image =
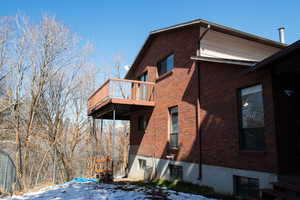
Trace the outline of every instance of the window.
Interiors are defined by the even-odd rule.
[[[138,119],[138,130],[143,131],[146,129],[147,125],[147,120],[145,116],[140,116]]]
[[[241,149],[246,150],[264,150],[265,146],[264,133],[264,115],[263,100],[262,85],[258,85],[246,88],[240,90],[239,94],[240,98],[240,145]]]
[[[181,166],[171,164],[169,165],[170,177],[172,179],[182,179],[183,175],[183,167]]]
[[[174,54],[173,54],[169,56],[158,63],[158,75],[160,76],[165,73],[171,71],[174,67]]]
[[[139,163],[139,168],[145,170],[146,168],[146,160],[144,159],[138,159]]]
[[[148,85],[140,83],[138,85],[138,100],[145,101],[147,100],[147,95],[148,87],[147,87]],[[149,79],[148,78],[147,72],[145,73],[138,78],[139,81],[143,81],[145,82]]]
[[[177,106],[169,108],[170,124],[170,147],[178,147],[178,107]]]
[[[236,195],[244,198],[257,197],[259,197],[259,180],[255,178],[251,178],[238,176],[234,176],[235,191]]]
[[[148,77],[147,72],[143,74],[144,75],[139,76],[138,80],[141,81],[147,81]]]

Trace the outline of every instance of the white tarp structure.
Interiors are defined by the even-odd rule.
[[[12,190],[12,186],[15,182],[16,184],[16,169],[12,159],[10,157],[7,153],[1,150],[0,151],[0,190],[4,192],[11,192]]]

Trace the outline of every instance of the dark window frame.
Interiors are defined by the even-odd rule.
[[[247,198],[258,198],[260,194],[260,187],[259,179],[257,178],[247,177],[234,175],[233,178],[233,180],[234,194],[238,196],[238,197]],[[247,183],[243,185],[241,185],[241,179],[247,179]],[[252,187],[254,186],[258,188],[256,188]],[[250,185],[253,184],[252,186]],[[248,190],[250,191],[245,191]],[[255,182],[257,183],[254,183]]]
[[[148,123],[147,117],[144,115],[142,115],[138,117],[138,131],[145,131],[147,127]]]
[[[147,161],[146,159],[138,159],[139,165],[139,169],[143,169],[144,171],[146,169]]]
[[[147,82],[149,77],[148,76],[148,71],[146,71],[144,72],[138,76],[137,80],[140,81],[142,81]],[[146,79],[144,80],[141,79],[144,78],[146,77]]]
[[[238,122],[239,146],[239,150],[242,151],[260,152],[264,152],[266,148],[265,133],[265,105],[264,86],[265,85],[261,82],[257,82],[257,83],[247,85],[243,87],[237,88],[237,102],[238,118]],[[264,144],[263,148],[252,149],[246,148],[243,145],[243,138],[242,140],[243,135],[242,135],[244,130],[243,127],[243,121],[242,104],[242,90],[245,89],[253,87],[260,85],[261,85],[262,91],[262,99],[264,115],[264,125],[262,133],[263,135],[263,144]]]
[[[171,179],[177,179],[182,180],[183,178],[183,166],[179,165],[171,164],[168,165],[169,170],[169,174]]]
[[[171,148],[178,148],[179,144],[179,110],[177,105],[175,106],[173,106],[168,108],[169,120],[168,119],[169,123],[168,125],[169,127],[169,136],[170,140],[169,145]],[[173,132],[173,125],[172,120],[173,115],[171,115],[176,113],[177,115],[177,132]],[[177,137],[176,138],[174,143],[177,143],[175,144],[173,144],[173,137]],[[172,113],[172,109],[176,109],[176,112]]]
[[[165,57],[159,61],[158,61],[157,65],[157,69],[158,77],[160,77],[165,74],[171,71],[175,68],[175,54],[173,53],[168,54],[166,57]],[[172,66],[168,71],[167,62],[169,57],[170,59],[171,55],[173,58]],[[162,63],[165,62],[166,62],[166,67],[165,71],[162,71]]]
[[[148,89],[149,91],[148,85],[140,83],[138,83],[138,89],[137,93],[138,97],[137,95],[138,100],[145,101],[147,101],[148,95]],[[149,78],[148,76],[148,72],[146,71],[144,72],[140,75],[139,75],[137,79],[138,81],[147,82]]]

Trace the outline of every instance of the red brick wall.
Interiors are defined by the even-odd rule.
[[[200,114],[201,118],[202,142],[202,159],[203,163],[212,165],[272,172],[277,170],[277,160],[275,134],[273,114],[272,88],[270,76],[267,72],[254,73],[246,75],[241,73],[246,66],[229,65],[205,62],[200,62],[201,84],[201,110]],[[200,153],[198,139],[196,118],[197,112],[198,85],[197,78],[196,64],[189,58],[196,54],[197,44],[197,40],[199,33],[198,27],[197,26],[159,34],[152,42],[141,59],[131,79],[135,79],[147,70],[149,75],[149,81],[156,81],[155,92],[155,106],[153,110],[149,109],[138,109],[131,113],[131,128],[130,145],[138,145],[137,154],[148,156],[154,156],[158,158],[165,158],[168,148],[168,108],[177,105],[179,112],[179,141],[180,147],[176,156],[176,160],[195,162],[199,163]],[[266,142],[267,147],[266,152],[241,152],[239,149],[239,144],[237,94],[237,89],[243,87],[255,84],[256,83],[262,83],[264,87]],[[175,53],[174,67],[173,71],[162,78],[157,79],[157,72],[156,68],[157,62],[172,53]],[[148,116],[149,123],[145,132],[137,131],[138,117],[144,114]]]
[[[284,92],[285,89],[291,89],[295,91],[300,91],[300,87],[298,83],[300,77],[295,73],[292,72],[288,73],[284,73],[277,75],[274,74],[273,81],[273,85],[275,97],[275,108],[276,124],[278,143],[280,174],[289,174],[296,173],[300,168],[300,160],[297,154],[297,140],[298,142],[297,133],[300,131],[297,129],[297,125],[299,126],[299,122],[297,123],[297,115],[299,115],[299,110],[295,104],[297,100],[295,96],[287,96]],[[280,64],[277,68],[286,68],[286,65]]]
[[[131,122],[131,145],[139,145],[138,154],[165,158],[168,147],[168,108],[177,105],[179,110],[179,137],[180,149],[177,155],[177,159],[195,162],[199,162],[199,153],[194,149],[200,149],[197,147],[196,132],[196,123],[195,118],[197,94],[192,90],[197,87],[197,83],[194,79],[194,71],[195,67],[193,62],[189,59],[192,55],[196,55],[197,44],[197,40],[199,33],[199,27],[190,27],[192,28],[183,29],[161,34],[154,38],[144,55],[142,60],[137,65],[139,66],[130,79],[134,79],[148,70],[149,80],[156,82],[155,91],[155,100],[156,104],[152,113],[147,113],[149,119],[149,123],[145,133],[137,131],[137,120],[139,115],[146,113],[145,110],[138,110],[132,113]],[[169,73],[162,78],[158,78],[156,66],[158,61],[173,53],[175,54],[174,63],[175,68]]]
[[[274,113],[271,74],[267,71],[256,72],[249,74],[243,74],[244,67],[240,66],[204,62],[200,64],[201,74],[201,95],[200,99],[201,103],[201,115],[202,147],[203,162],[207,164],[224,166],[229,167],[255,170],[262,171],[277,172],[277,167],[276,136],[274,122]],[[263,86],[265,121],[265,128],[266,152],[247,152],[239,150],[239,123],[238,114],[239,110],[238,105],[238,89],[261,83]]]

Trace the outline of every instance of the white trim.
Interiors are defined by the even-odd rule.
[[[256,93],[261,92],[263,91],[262,84],[258,84],[250,87],[244,88],[241,89],[241,95],[244,96],[242,95],[247,95]]]
[[[198,60],[210,62],[222,63],[238,65],[249,66],[254,66],[256,63],[257,62],[242,60],[227,59],[221,58],[210,57],[202,56],[192,56],[191,59],[194,60]]]

